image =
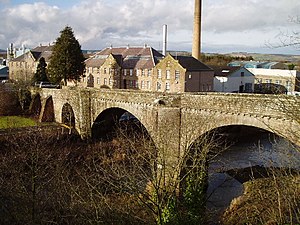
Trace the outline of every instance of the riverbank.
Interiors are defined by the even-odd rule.
[[[273,174],[273,177],[257,179],[244,183],[244,193],[239,197],[234,199],[231,203],[229,208],[225,212],[222,217],[222,224],[226,225],[263,224],[300,224],[300,174],[286,174],[286,171],[281,173],[276,170],[276,174]]]

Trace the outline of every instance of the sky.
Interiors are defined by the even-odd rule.
[[[6,49],[11,42],[17,47],[24,45],[31,48],[39,45],[53,43],[60,34],[59,32],[67,25],[72,27],[75,35],[83,49],[98,50],[111,46],[142,46],[146,44],[160,51],[163,42],[162,33],[163,25],[168,24],[168,50],[177,51],[191,51],[192,44],[194,0],[43,0],[39,1],[23,0],[0,0],[0,49]],[[295,45],[287,47],[283,46],[296,42],[300,43],[300,0],[203,0],[202,13],[202,51],[208,53],[225,53],[234,52],[300,54],[300,46]]]

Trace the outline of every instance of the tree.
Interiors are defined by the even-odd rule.
[[[61,35],[56,40],[50,60],[48,71],[50,80],[54,83],[60,83],[63,79],[65,86],[68,80],[78,81],[83,74],[85,66],[83,53],[82,53],[80,43],[75,39],[74,34],[71,27],[67,26],[60,32]]]
[[[35,73],[33,79],[33,84],[34,82],[43,81],[48,81],[47,72],[47,68],[46,70],[47,64],[44,57],[41,57],[39,60],[39,61],[36,72]]]

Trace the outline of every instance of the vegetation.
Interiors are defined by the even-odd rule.
[[[6,89],[5,85],[3,84],[1,85],[0,83],[0,116],[15,115],[19,115],[21,112],[21,106],[19,101],[18,92],[10,89]]]
[[[244,184],[245,190],[243,195],[233,201],[231,205],[223,215],[223,225],[229,225],[233,224],[240,225],[247,224],[251,225],[258,224],[300,224],[300,184],[299,186],[300,178],[300,174],[296,175],[278,173],[278,170],[276,175],[275,173],[269,178],[263,178],[247,182]]]
[[[207,55],[203,54],[201,55],[201,59],[200,61],[210,66],[227,66],[227,64],[233,61],[248,61],[253,60],[252,56],[243,57],[235,56],[231,56],[218,54],[214,55]]]
[[[42,81],[46,82],[48,81],[47,72],[47,64],[44,57],[42,57],[39,59],[39,63],[38,63],[36,71],[33,78],[33,83]]]
[[[57,38],[54,47],[53,45],[53,50],[48,68],[48,73],[50,81],[57,84],[63,81],[66,86],[68,80],[78,81],[83,74],[85,66],[84,61],[84,57],[79,42],[75,39],[73,31],[71,27],[67,26],[60,32],[61,36]]]
[[[17,128],[24,127],[28,127],[35,126],[38,124],[35,121],[29,118],[27,118],[16,116],[7,116],[3,117],[0,117],[0,129]]]
[[[0,152],[0,202],[2,206],[0,210],[0,224],[140,224],[205,224],[205,196],[207,184],[206,166],[206,154],[200,154],[201,149],[206,153],[209,148],[206,144],[211,142],[198,142],[190,151],[193,155],[189,154],[170,172],[174,175],[182,170],[181,176],[174,180],[159,164],[156,148],[146,133],[137,133],[129,126],[125,126],[120,129],[118,136],[109,142],[85,143],[70,136],[50,134],[35,127],[26,131],[26,135],[15,134],[0,141],[3,147]],[[179,191],[181,185],[183,192]],[[206,146],[206,150],[202,147]]]

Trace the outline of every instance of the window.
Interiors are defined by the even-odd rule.
[[[109,78],[109,85],[112,86],[113,86],[113,79],[111,78]]]
[[[188,77],[190,79],[192,79],[192,74],[189,74]]]
[[[170,91],[170,83],[168,82],[166,82],[166,91]]]
[[[170,70],[166,70],[166,79],[169,80],[170,78]]]
[[[100,77],[97,77],[97,84],[100,84]]]
[[[269,89],[271,86],[272,80],[270,79],[266,79],[266,84],[268,85],[266,85]]]
[[[241,77],[244,77],[245,73],[244,75],[244,72],[241,72]]]
[[[157,82],[157,89],[158,91],[161,90],[161,83],[159,82]]]
[[[175,80],[179,80],[180,75],[180,71],[179,70],[175,70]]]
[[[143,68],[141,71],[142,76],[145,76],[145,70]]]
[[[266,83],[268,84],[272,83],[272,80],[270,79],[266,79]]]
[[[104,74],[108,73],[107,72],[107,68],[104,68]]]
[[[141,81],[141,89],[145,89],[145,81]]]
[[[148,69],[148,76],[151,76],[152,70],[150,69]]]
[[[97,73],[100,74],[100,67],[97,68]]]
[[[281,83],[281,80],[277,80],[274,82],[278,85],[282,84]]]
[[[127,75],[127,71],[128,70],[124,69],[123,74],[123,76],[126,76]]]
[[[147,81],[147,89],[150,90],[151,88],[151,82],[149,81]]]
[[[133,81],[131,79],[129,82],[129,87],[132,88],[133,86]]]
[[[252,92],[252,83],[245,83],[245,92],[249,93]]]
[[[104,85],[107,85],[107,78],[104,78]]]
[[[130,69],[130,76],[133,76],[133,69]]]
[[[132,87],[134,88],[138,88],[138,82],[135,80],[133,80],[132,83]]]
[[[157,78],[159,79],[163,78],[162,77],[161,69],[158,69],[157,72]]]
[[[140,76],[140,69],[136,69],[136,76]]]

